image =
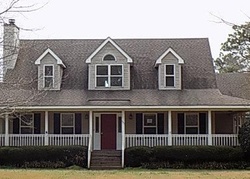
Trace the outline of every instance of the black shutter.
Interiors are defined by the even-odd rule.
[[[34,134],[40,134],[41,122],[41,114],[39,113],[35,113],[34,116]]]
[[[142,113],[137,113],[136,116],[136,134],[142,134],[142,123],[143,125],[142,120],[143,116],[142,118]]]
[[[81,113],[75,113],[75,134],[81,134],[82,132],[81,127],[82,129],[82,117]]]
[[[60,113],[54,113],[54,134],[60,134]]]
[[[178,113],[178,134],[184,134],[184,113]]]
[[[207,134],[207,114],[205,113],[199,113],[199,131],[200,129],[199,133],[202,134]]]
[[[164,113],[158,113],[157,115],[158,123],[158,127],[157,125],[158,129],[158,134],[164,134]]]
[[[14,120],[13,118],[13,134],[19,134],[20,121],[19,118],[15,118]]]

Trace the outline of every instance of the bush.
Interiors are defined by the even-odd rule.
[[[239,139],[240,145],[242,149],[244,152],[246,158],[250,161],[250,121],[246,121],[242,126],[239,131]]]
[[[129,148],[125,150],[125,165],[128,167],[139,167],[141,166],[147,168],[190,168],[217,169],[221,169],[225,168],[227,169],[236,168],[240,169],[246,167],[247,163],[244,160],[243,153],[241,148],[226,147],[212,146],[162,146],[162,147],[158,146],[153,148],[145,147],[135,147]]]
[[[73,165],[78,165],[82,167],[87,167],[87,147],[79,146],[37,146],[33,147],[32,145],[28,147],[4,147],[0,148],[0,165],[10,166],[17,167],[31,167],[40,168],[39,165],[42,168],[52,168],[67,167]]]

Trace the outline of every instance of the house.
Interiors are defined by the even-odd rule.
[[[226,91],[231,84],[221,84],[225,81],[220,76],[215,74],[208,39],[204,38],[180,39],[115,39],[109,38],[105,39],[45,40],[19,40],[19,30],[14,21],[10,20],[9,24],[4,24],[4,81],[0,86],[0,107],[5,113],[0,122],[0,146],[27,146],[56,145],[81,145],[88,146],[89,157],[88,162],[89,168],[91,164],[91,158],[96,151],[119,151],[121,158],[121,166],[124,167],[124,148],[135,146],[209,145],[239,146],[237,134],[239,127],[244,121],[245,112],[250,110],[250,99],[245,99],[245,95],[235,95],[231,92]]]

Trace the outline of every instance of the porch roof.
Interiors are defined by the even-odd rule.
[[[92,106],[132,106],[170,106],[168,107],[175,106],[180,107],[191,106],[221,106],[222,108],[228,106],[245,106],[246,108],[250,107],[250,100],[224,95],[222,95],[218,89],[186,89],[179,91],[174,90],[172,91],[161,91],[154,89],[141,89],[126,91],[99,91],[77,90],[46,91],[28,90],[12,90],[2,89],[0,95],[0,106],[43,106],[81,106],[85,107]]]

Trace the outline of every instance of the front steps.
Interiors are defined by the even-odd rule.
[[[122,168],[121,161],[121,151],[113,150],[95,150],[97,151],[93,151],[91,155],[91,160],[90,169],[99,169],[97,170],[104,169],[120,169]]]

